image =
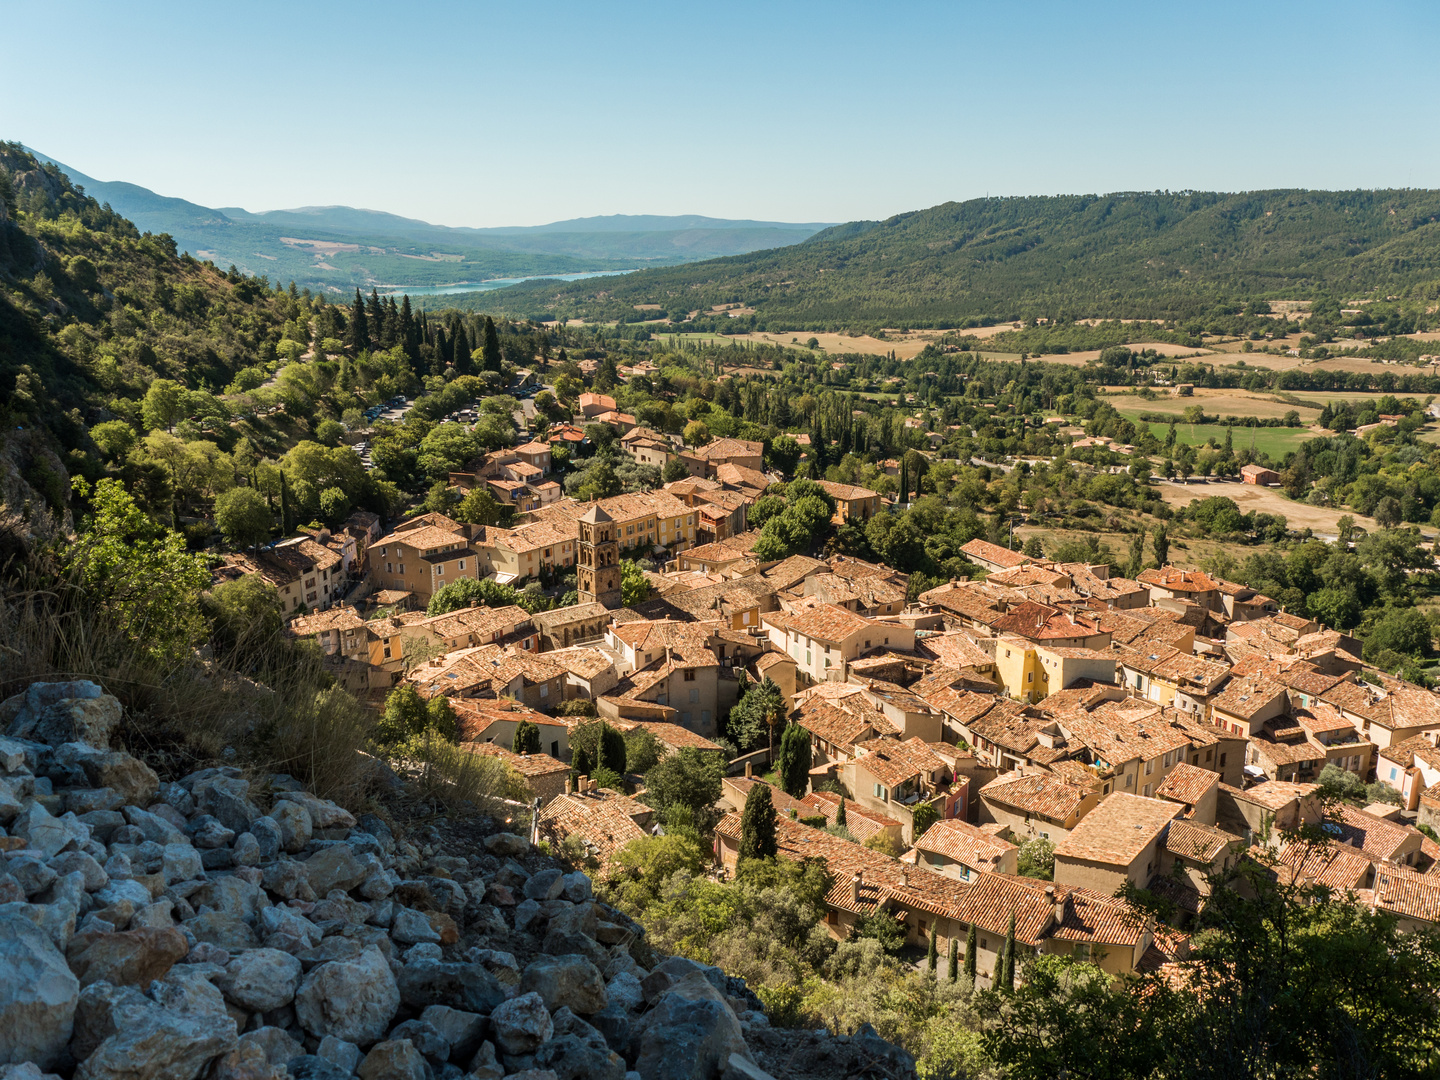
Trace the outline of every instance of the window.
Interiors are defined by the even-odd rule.
[[[1205,756],[1205,759],[1207,762],[1211,760],[1212,756],[1213,750],[1207,749]]]
[[[886,790],[883,785],[876,783],[874,785],[874,797],[884,800],[886,797]]]
[[[1392,780],[1396,779],[1397,773],[1397,769],[1393,767],[1390,770],[1390,779]]]
[[[1133,774],[1127,774],[1125,786],[1128,788],[1134,787],[1134,779],[1135,779]]]
[[[1033,671],[1027,673],[1027,683],[1033,683],[1034,673]]]
[[[702,725],[708,725],[711,721],[711,714],[710,710],[701,710],[701,719]]]
[[[438,564],[436,568],[435,572],[437,576],[443,576],[444,572],[444,568],[443,564]]]
[[[684,681],[688,682],[692,682],[696,680],[696,672],[692,669],[686,669],[683,674]]]
[[[539,696],[542,698],[547,698],[549,694],[549,687],[547,683],[540,683]]]
[[[386,573],[393,573],[393,564],[387,561],[386,566]]]
[[[1145,762],[1145,774],[1149,775],[1153,773],[1154,765],[1154,759]]]
[[[1091,948],[1090,944],[1082,942],[1077,942],[1074,947],[1073,954],[1076,959],[1082,961],[1089,961],[1091,953]]]
[[[406,574],[405,573],[405,567],[403,563],[400,563],[398,567],[398,573],[402,575]]]
[[[1221,753],[1219,760],[1219,766],[1223,768],[1226,763],[1227,754]]]
[[[1148,784],[1145,784],[1142,790],[1143,797],[1150,797],[1152,792],[1152,785]]]
[[[463,573],[465,569],[465,562],[463,559],[458,561],[458,571]]]
[[[698,704],[699,698],[699,694],[698,689],[690,689],[689,698],[691,704]]]

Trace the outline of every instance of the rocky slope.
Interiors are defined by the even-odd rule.
[[[914,1060],[867,1029],[852,1036],[773,1030],[744,981],[681,958],[655,956],[638,924],[592,895],[589,878],[563,869],[487,818],[400,836],[381,819],[314,797],[287,775],[246,779],[236,768],[211,768],[165,783],[145,763],[109,744],[122,719],[120,703],[91,682],[38,683],[0,705],[0,861],[0,1080],[33,1080],[54,1075],[82,1080],[345,1080],[673,1080],[829,1080],[844,1077],[914,1077]]]

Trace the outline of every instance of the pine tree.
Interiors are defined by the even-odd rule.
[[[774,858],[777,853],[776,828],[776,815],[768,783],[754,783],[748,793],[742,815],[741,828],[742,832],[738,855],[740,861],[752,858]]]
[[[1001,975],[1001,987],[1008,992],[1013,992],[1015,985],[1015,916],[1012,909],[1009,919],[1006,937],[1004,944],[1004,966]]]
[[[407,355],[413,359],[418,343],[416,332],[416,326],[408,293],[402,297],[399,314],[399,342],[403,347]]]
[[[932,926],[929,937],[927,957],[927,963],[929,972],[933,975],[937,971],[938,953],[938,947],[937,932],[934,926]]]
[[[977,949],[978,943],[976,925],[972,922],[969,927],[966,943],[965,964],[965,973],[973,984],[977,977]]]
[[[377,291],[373,288],[367,303],[367,315],[369,319],[369,330],[373,341],[378,342],[382,339],[384,328],[384,314],[382,305]]]
[[[840,798],[836,813],[835,825],[841,827],[846,827],[846,802],[843,794]]]
[[[358,352],[369,349],[370,341],[368,323],[364,302],[357,287],[351,313],[350,326],[350,335],[352,347]]]
[[[949,945],[949,949],[948,968],[947,973],[949,982],[954,983],[957,981],[959,968],[958,947],[958,939],[951,937]]]
[[[491,316],[486,316],[484,327],[484,337],[482,351],[482,370],[491,371],[499,372],[501,368],[501,353],[497,330]]]

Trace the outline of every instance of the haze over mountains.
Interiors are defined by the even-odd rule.
[[[135,223],[143,231],[172,234],[180,248],[223,267],[233,264],[244,272],[331,291],[382,286],[419,288],[541,274],[568,274],[684,263],[799,243],[827,226],[823,223],[792,223],[720,219],[701,216],[617,215],[566,220],[533,227],[452,228],[384,212],[340,206],[305,207],[254,213],[237,207],[211,208],[122,181],[100,181],[60,161],[53,161],[73,182]],[[35,151],[41,161],[55,160]]]

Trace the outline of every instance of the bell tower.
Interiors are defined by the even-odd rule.
[[[600,603],[607,608],[618,608],[622,601],[618,540],[613,519],[597,503],[578,520],[580,533],[577,551],[577,589],[580,603]]]

